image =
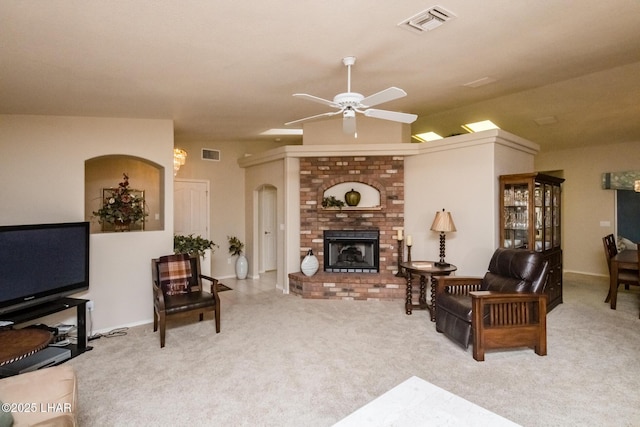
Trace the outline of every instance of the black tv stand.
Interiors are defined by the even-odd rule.
[[[87,345],[86,305],[89,300],[73,298],[62,298],[42,304],[30,307],[8,314],[4,320],[12,320],[16,325],[23,323],[62,311],[76,307],[77,325],[77,344],[69,344],[66,348],[71,349],[71,358],[75,357],[93,348]]]

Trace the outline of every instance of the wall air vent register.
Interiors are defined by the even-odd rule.
[[[210,149],[206,148],[202,148],[202,160],[216,161],[220,161],[221,157],[221,155],[220,150]]]
[[[456,15],[440,6],[434,6],[417,14],[399,23],[398,26],[417,33],[423,33],[437,28],[446,22],[456,17]]]

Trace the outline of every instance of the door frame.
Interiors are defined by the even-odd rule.
[[[266,231],[264,227],[265,223],[266,207],[264,196],[268,190],[273,193],[273,199],[271,217],[273,220],[273,228],[272,232],[273,238],[273,254],[275,258],[273,264],[274,268],[268,271],[277,270],[278,268],[278,247],[277,194],[278,190],[275,186],[268,184],[263,184],[258,191],[258,229],[259,243],[258,245],[260,249],[259,258],[259,272],[263,273],[267,271],[266,269],[265,254],[267,249],[264,236]]]

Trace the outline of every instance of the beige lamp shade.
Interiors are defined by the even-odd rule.
[[[436,214],[433,222],[431,228],[432,231],[443,232],[455,232],[456,228],[454,223],[450,212],[446,212],[444,210],[436,212]]]

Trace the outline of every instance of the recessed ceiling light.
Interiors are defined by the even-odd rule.
[[[494,78],[489,77],[485,77],[474,81],[463,84],[463,86],[468,87],[475,88],[489,84],[494,82],[497,80]]]
[[[273,128],[260,133],[260,135],[303,135],[303,129],[283,129]]]
[[[434,132],[426,132],[424,133],[423,133],[412,135],[412,138],[420,142],[431,141],[440,140],[438,139],[443,139],[443,137]]]
[[[465,124],[461,126],[470,133],[493,129],[500,129],[499,127],[489,120],[486,120],[478,122]]]
[[[540,117],[533,120],[539,125],[545,125],[554,124],[558,122],[557,118],[554,116],[547,116],[543,117]]]

